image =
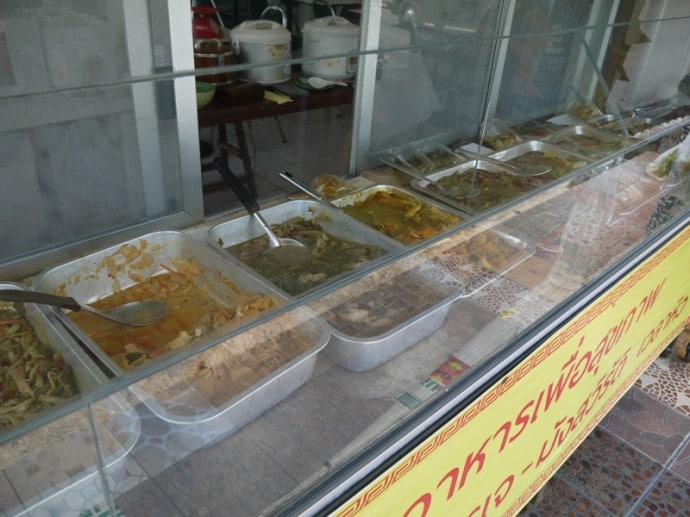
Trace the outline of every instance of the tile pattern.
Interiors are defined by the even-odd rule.
[[[617,515],[654,517],[666,515],[690,516],[690,416],[684,404],[677,404],[687,386],[688,363],[683,363],[672,357],[660,357],[644,374],[638,384],[626,393],[595,430],[571,456],[556,474],[522,511],[521,515],[536,517],[560,515]]]
[[[671,407],[684,414],[690,416],[690,363],[684,362],[670,355],[658,359],[646,370],[636,383],[643,390]]]
[[[598,426],[614,435],[661,464],[665,464],[678,449],[690,431],[690,419],[684,415],[667,406],[657,399],[637,388],[632,388],[618,403]]]

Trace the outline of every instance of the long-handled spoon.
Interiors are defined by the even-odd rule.
[[[281,177],[299,189],[313,198],[318,201],[334,208],[338,208],[333,203],[320,193],[287,171],[282,171],[278,173]]]
[[[76,311],[85,310],[116,322],[131,326],[145,326],[153,324],[165,318],[170,313],[170,308],[167,303],[157,300],[147,300],[129,303],[106,309],[98,309],[86,304],[81,304],[73,298],[28,290],[4,289],[0,291],[0,300],[24,303],[34,303],[55,306]]]
[[[268,222],[264,219],[260,213],[260,206],[229,168],[226,162],[223,158],[219,157],[214,160],[214,164],[220,173],[235,193],[250,215],[254,217],[261,226],[267,235],[269,240],[269,252],[272,258],[279,262],[289,265],[298,265],[312,258],[312,251],[302,243],[294,239],[288,238],[280,238],[276,236]]]

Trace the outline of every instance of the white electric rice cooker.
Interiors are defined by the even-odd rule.
[[[276,21],[259,19],[245,21],[231,30],[231,38],[237,62],[255,65],[267,65],[243,71],[237,74],[246,80],[258,82],[265,85],[281,83],[290,79],[291,73],[291,65],[285,62],[291,58],[291,35],[289,31]]]
[[[303,56],[309,58],[348,54],[358,49],[360,30],[358,26],[341,17],[335,16],[330,16],[305,22],[303,28]],[[305,73],[327,79],[346,79],[351,78],[355,75],[357,64],[357,57],[341,56],[302,63],[302,68]]]

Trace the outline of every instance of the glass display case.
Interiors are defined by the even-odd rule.
[[[210,513],[241,515],[366,514],[382,489],[375,483],[410,454],[423,457],[444,426],[488,397],[557,335],[584,314],[634,302],[635,323],[624,314],[619,328],[652,329],[644,352],[612,365],[622,374],[599,391],[590,422],[600,418],[690,316],[690,285],[682,266],[690,257],[690,30],[690,7],[682,0],[620,2],[535,0],[362,2],[358,50],[304,57],[298,43],[278,64],[272,59],[195,68],[191,10],[177,1],[23,2],[4,11],[0,20],[1,219],[0,290],[45,291],[104,307],[151,297],[167,302],[172,315],[149,327],[123,327],[83,311],[0,301],[2,345],[0,510],[6,515],[191,514]],[[311,199],[282,197],[261,212],[277,234],[306,243],[311,253],[297,263],[270,250],[257,216],[240,211],[204,218],[199,137],[204,108],[198,108],[194,79],[216,73],[238,86],[247,71],[272,78],[277,66],[293,80],[306,62],[331,59],[358,63],[351,80],[353,115],[348,169]],[[493,494],[494,514],[514,513],[547,479],[553,464],[522,469],[529,488],[508,498]],[[387,510],[417,515],[429,511],[432,495],[411,492]],[[642,304],[628,288],[645,275],[659,281]],[[269,96],[237,109],[251,120],[253,110],[275,110]],[[561,340],[567,355],[585,354],[584,341]],[[562,459],[578,444],[564,440],[549,449]],[[299,109],[328,102],[312,88]],[[518,462],[505,439],[504,463]],[[520,405],[518,394],[505,388],[503,398]],[[458,505],[468,513],[476,506],[470,497]],[[458,491],[472,466],[469,457]]]

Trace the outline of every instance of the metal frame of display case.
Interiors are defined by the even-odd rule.
[[[552,308],[547,314],[525,330],[498,323],[485,329],[486,339],[504,343],[502,352],[491,355],[457,382],[449,386],[445,393],[430,400],[383,433],[350,454],[321,477],[306,481],[271,509],[275,515],[316,514],[335,511],[435,433],[446,423],[465,410],[566,324],[617,284],[622,278],[645,260],[652,257],[678,233],[687,230],[690,224],[690,215],[686,209],[662,229],[630,249],[613,264],[599,271],[595,279]],[[122,235],[137,235],[153,226],[188,226],[198,221],[201,188],[195,106],[193,101],[193,78],[187,7],[177,3],[170,13],[167,22],[170,33],[184,35],[172,40],[173,67],[170,72],[134,81],[135,113],[143,115],[136,121],[140,146],[159,148],[158,136],[150,126],[155,108],[154,82],[159,78],[175,82],[177,121],[184,200],[182,212],[154,221],[148,221],[114,234],[103,235],[69,249],[69,253],[77,255]],[[109,382],[36,422],[37,428],[84,408],[89,411],[103,399],[212,348],[230,339],[303,306],[382,268],[421,254],[426,249],[471,228],[500,218],[505,206],[473,218],[469,222],[426,243],[406,249],[326,288],[314,291],[303,300],[292,300],[283,307],[214,339],[202,348],[183,352]],[[354,126],[350,171],[353,176],[368,159],[373,105],[373,84],[375,80],[383,5],[380,1],[369,3],[363,14],[362,48],[357,54],[360,61],[356,87]],[[154,207],[162,201],[154,186],[165,172],[158,156],[141,156],[142,166],[152,171],[151,182],[146,183],[146,198]],[[661,133],[647,141],[639,142],[581,170],[580,177],[597,176],[603,164],[624,162],[625,155],[665,136]],[[144,9],[134,0],[125,0],[132,41],[147,42],[151,33],[131,30],[139,24]],[[494,109],[498,90],[486,91],[481,129],[476,134],[483,135]],[[505,44],[497,45],[493,57],[492,84],[498,84],[507,43],[505,38]],[[104,483],[108,504],[112,504],[105,467],[99,454],[98,479]],[[48,263],[64,256],[66,249],[61,254],[33,257],[30,264]],[[501,20],[509,18],[516,1],[502,2]],[[151,63],[139,62],[136,54],[131,54],[134,69],[145,73]],[[16,435],[10,434],[2,444],[9,446]],[[206,227],[188,228],[199,235]],[[501,22],[502,38],[509,35]],[[16,271],[11,264],[5,271]],[[562,186],[569,178],[554,185]]]

